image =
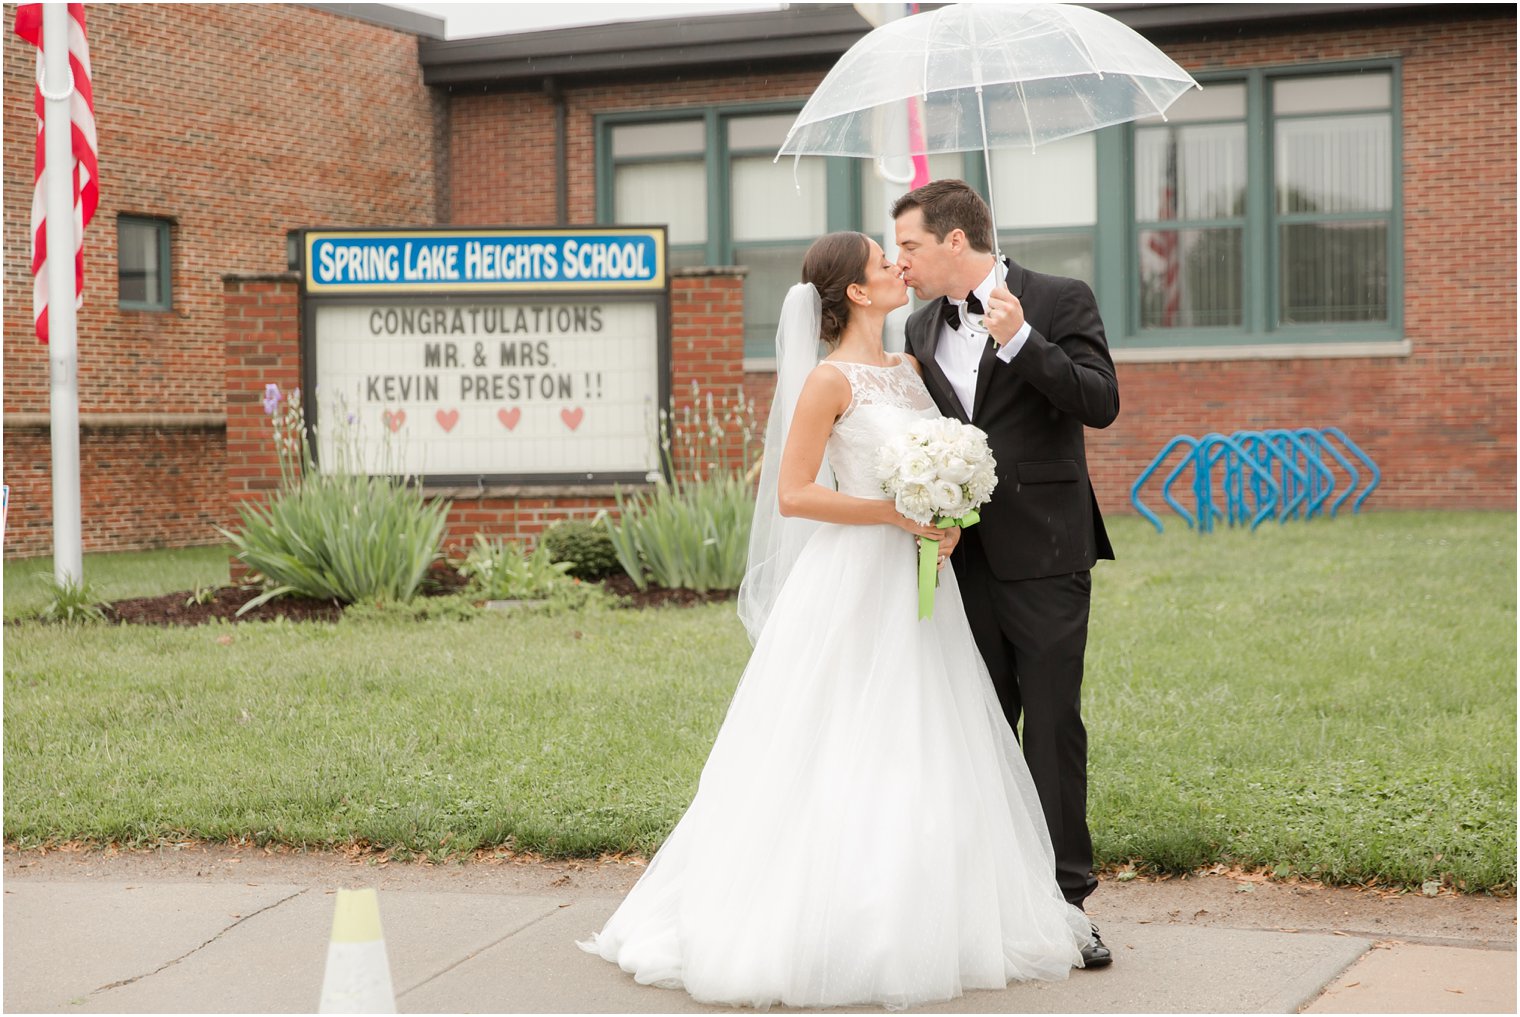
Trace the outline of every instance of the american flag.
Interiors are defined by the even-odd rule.
[[[99,202],[97,133],[94,116],[90,58],[86,39],[84,5],[80,2],[67,4],[69,65],[72,78],[70,105],[74,226],[74,269],[76,309],[82,302],[83,274],[83,228],[91,221]],[[48,342],[46,229],[44,172],[46,165],[44,136],[45,102],[43,91],[43,19],[41,2],[19,5],[14,28],[20,37],[38,48],[38,84],[33,95],[37,124],[34,189],[31,218],[33,241],[31,266],[34,276],[34,311],[36,332],[41,342]]]
[[[1175,229],[1154,229],[1149,236],[1149,250],[1161,278],[1163,298],[1159,324],[1163,327],[1176,327],[1179,323],[1181,296],[1180,259],[1180,235]],[[1175,132],[1168,131],[1166,171],[1160,201],[1160,219],[1175,220],[1178,214],[1177,141]]]

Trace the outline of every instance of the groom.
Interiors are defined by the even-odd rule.
[[[998,484],[977,525],[964,531],[952,556],[968,619],[1011,728],[1023,717],[1022,745],[1054,846],[1058,884],[1068,901],[1079,908],[1096,887],[1086,815],[1086,733],[1079,712],[1093,563],[1114,557],[1087,474],[1083,427],[1106,428],[1119,411],[1117,379],[1092,291],[1081,281],[1035,273],[1008,261],[1006,286],[997,284],[990,213],[983,199],[960,180],[939,180],[905,194],[892,208],[904,281],[926,304],[906,324],[907,349],[922,364],[924,381],[941,411],[986,431],[997,464]],[[1104,967],[1113,959],[1094,926],[1092,941],[1083,951],[1086,967]],[[984,332],[974,331],[967,317],[984,315]]]

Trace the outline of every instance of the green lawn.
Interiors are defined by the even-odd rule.
[[[105,602],[225,584],[229,582],[228,564],[232,551],[225,546],[85,555],[84,578]],[[4,619],[9,620],[36,615],[49,600],[53,578],[53,561],[51,556],[4,562]]]
[[[501,843],[560,855],[655,848],[684,810],[749,649],[731,605],[695,609],[490,616],[472,621],[356,621],[308,626],[274,623],[175,630],[21,625],[5,630],[5,837],[21,846],[68,839],[146,843],[197,836],[319,845],[359,842],[435,855]],[[1111,522],[1121,560],[1097,569],[1084,710],[1091,743],[1090,813],[1099,860],[1179,870],[1224,861],[1353,882],[1373,877],[1408,885],[1439,877],[1471,889],[1514,887],[1516,851],[1515,657],[1516,519],[1514,513],[1386,513],[1198,537],[1171,520],[1165,535],[1130,517]],[[225,576],[224,549],[88,558],[85,573],[134,594],[189,587]],[[11,573],[40,571],[37,561],[6,564],[7,618],[42,598]]]

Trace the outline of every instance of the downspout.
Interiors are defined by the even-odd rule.
[[[556,78],[545,77],[543,87],[544,93],[554,104],[555,138],[556,218],[556,224],[561,226],[568,225],[567,133],[567,110],[563,92]]]

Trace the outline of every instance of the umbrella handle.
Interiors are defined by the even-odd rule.
[[[911,184],[915,178],[915,172],[911,169],[905,177],[893,173],[888,170],[884,156],[877,156],[876,161],[875,172],[879,178],[888,183],[899,185]]]
[[[962,308],[961,317],[968,331],[978,335],[990,335],[990,331],[984,323],[985,313],[975,313]],[[1006,286],[1008,270],[999,246],[994,242],[994,288]]]

